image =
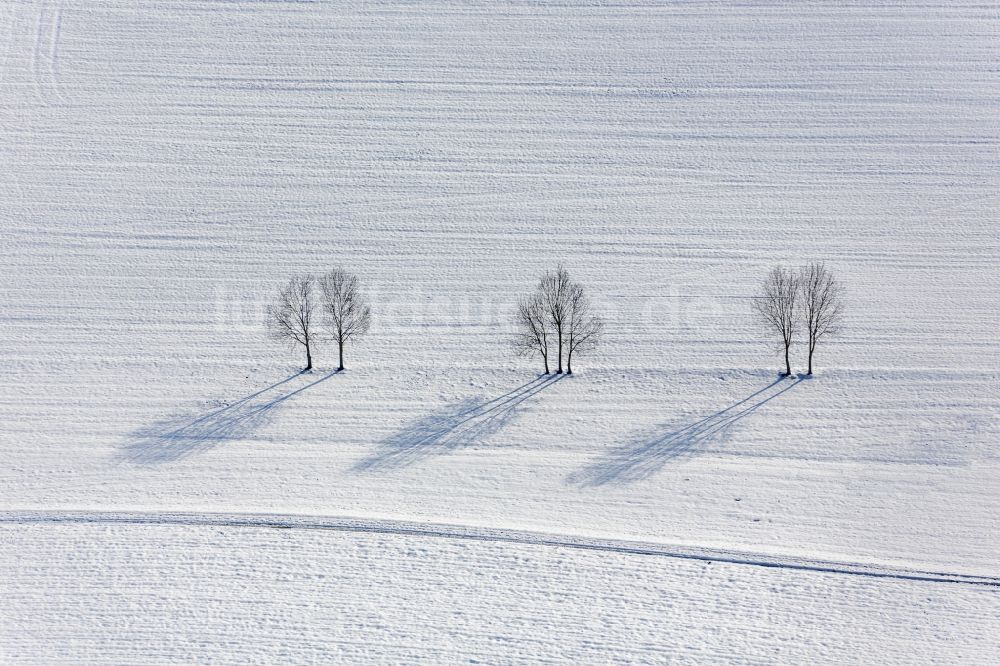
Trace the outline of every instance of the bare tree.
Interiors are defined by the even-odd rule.
[[[282,288],[276,301],[267,308],[267,327],[273,338],[304,346],[306,354],[306,366],[303,371],[312,370],[312,360],[311,349],[316,336],[315,325],[315,279],[310,275],[298,275],[291,278],[286,286]]]
[[[539,290],[547,317],[554,332],[557,343],[557,374],[563,374],[563,351],[566,328],[570,294],[572,289],[572,283],[566,270],[560,263],[555,272],[548,271],[542,276],[539,286]]]
[[[515,322],[517,329],[511,343],[518,354],[524,356],[537,353],[541,356],[544,364],[544,371],[546,375],[550,372],[548,360],[550,331],[545,303],[540,292],[536,291],[532,295],[520,297],[515,314]]]
[[[583,287],[578,284],[572,284],[569,295],[566,320],[567,338],[567,359],[566,370],[567,374],[572,374],[572,360],[574,352],[581,353],[597,347],[603,328],[603,322],[601,318],[593,314],[589,299],[585,294]]]
[[[799,276],[787,268],[779,266],[772,269],[763,283],[758,294],[752,301],[752,307],[759,320],[768,331],[777,334],[783,347],[786,365],[785,374],[791,376],[789,350],[799,326],[798,317]]]
[[[322,305],[331,337],[338,343],[339,363],[338,370],[344,370],[344,347],[347,342],[363,335],[369,330],[371,319],[371,310],[361,291],[358,277],[337,267],[321,277],[319,282],[322,293]]]
[[[565,350],[566,372],[571,375],[573,355],[596,347],[603,327],[603,321],[593,313],[590,303],[581,286],[571,280],[567,270],[560,264],[555,271],[548,271],[542,275],[535,292],[520,299],[515,314],[516,332],[512,342],[515,350],[522,356],[537,353],[542,357],[546,375],[550,372],[549,357],[553,346],[557,357],[557,374],[563,373],[563,359]]]
[[[800,294],[802,319],[806,329],[808,348],[808,376],[813,374],[813,355],[818,342],[825,337],[836,334],[841,326],[844,312],[842,287],[822,262],[812,262],[801,269],[798,278]]]

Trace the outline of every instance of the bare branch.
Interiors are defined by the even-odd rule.
[[[371,310],[360,289],[360,283],[357,277],[340,268],[335,268],[320,278],[319,282],[322,294],[322,304],[330,336],[338,343],[339,355],[339,370],[344,370],[343,351],[346,343],[368,332],[371,322]]]
[[[281,289],[275,302],[267,307],[267,330],[274,339],[287,341],[304,346],[307,358],[305,370],[310,370],[312,366],[311,348],[315,335],[314,328],[315,298],[314,291],[315,279],[310,275],[298,275],[291,278],[285,287]]]
[[[535,292],[519,299],[514,318],[517,330],[511,341],[514,350],[520,355],[539,354],[543,359],[546,375],[549,371],[549,352],[555,345],[557,358],[557,373],[563,373],[563,351],[566,350],[566,373],[572,373],[572,360],[574,353],[583,353],[597,346],[603,327],[603,321],[592,313],[590,303],[581,286],[571,280],[565,268],[560,264],[555,271],[547,271],[541,278]]]
[[[784,351],[787,375],[791,374],[789,351],[799,327],[798,315],[799,305],[799,277],[789,269],[780,266],[773,268],[763,283],[758,294],[751,303],[754,312],[765,330],[777,336]]]
[[[557,344],[557,373],[561,374],[564,370],[562,365],[566,323],[572,284],[567,271],[561,263],[554,272],[546,272],[541,278],[538,289],[547,316],[554,331]]]
[[[518,355],[525,356],[537,353],[542,357],[546,374],[549,374],[548,356],[549,350],[550,328],[548,324],[547,313],[543,297],[539,290],[528,296],[524,296],[519,299],[515,313],[515,324],[517,329],[511,342],[514,349]]]
[[[801,269],[798,277],[800,293],[802,317],[806,330],[808,346],[808,374],[812,375],[812,362],[815,349],[820,339],[837,334],[841,328],[844,314],[843,289],[823,263],[813,262]]]
[[[568,352],[567,357],[567,373],[572,375],[572,360],[574,353],[584,353],[593,349],[598,345],[603,329],[603,320],[592,312],[591,304],[581,285],[572,283],[567,301],[568,306],[566,315]]]

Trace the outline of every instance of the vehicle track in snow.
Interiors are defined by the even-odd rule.
[[[266,514],[170,512],[66,511],[25,511],[0,511],[0,524],[121,524],[329,530],[343,532],[399,535],[417,537],[518,544],[599,551],[629,555],[652,556],[790,570],[910,581],[1000,587],[1000,577],[920,570],[877,564],[823,560],[731,550],[506,529],[394,520],[284,514]]]

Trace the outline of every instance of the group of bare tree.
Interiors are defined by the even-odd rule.
[[[786,366],[785,373],[791,376],[790,348],[804,328],[808,349],[808,376],[813,374],[813,356],[818,343],[825,338],[837,333],[841,327],[844,312],[843,289],[832,273],[823,263],[813,262],[796,271],[780,266],[771,270],[752,302],[753,309],[759,321],[768,333],[777,337],[784,354]]]
[[[520,298],[515,311],[516,330],[511,344],[519,355],[538,355],[542,358],[545,375],[550,373],[550,352],[555,352],[557,374],[563,373],[563,360],[565,352],[566,374],[572,374],[572,363],[574,354],[581,354],[597,346],[603,327],[603,320],[593,312],[591,304],[581,285],[571,280],[566,269],[560,264],[555,271],[549,271],[542,275],[534,292]]]
[[[362,292],[358,278],[342,269],[337,268],[318,278],[308,274],[293,276],[279,292],[277,299],[267,310],[267,328],[272,337],[303,348],[306,355],[305,371],[313,368],[313,350],[317,342],[331,340],[337,342],[339,355],[338,370],[344,370],[344,348],[347,343],[365,334],[370,329],[371,309]],[[516,313],[517,332],[514,339],[514,347],[520,354],[539,353],[543,359],[546,375],[550,372],[549,359],[551,350],[556,354],[558,373],[563,373],[563,359],[566,359],[566,373],[571,375],[573,356],[596,347],[603,325],[602,320],[592,312],[591,305],[581,285],[572,281],[566,269],[561,265],[553,272],[546,272],[542,277],[535,292],[519,301]]]
[[[344,370],[344,347],[348,342],[365,334],[369,329],[371,321],[371,310],[361,290],[358,278],[342,269],[336,268],[318,278],[308,274],[293,276],[280,291],[277,300],[267,309],[267,323],[270,334],[276,339],[303,346],[306,356],[306,371],[312,369],[312,351],[318,341],[333,340],[338,343],[339,361],[338,370]]]
[[[368,332],[371,321],[371,309],[363,294],[357,277],[339,267],[318,278],[308,274],[293,276],[267,311],[268,328],[274,338],[302,346],[306,355],[306,370],[311,370],[313,349],[318,341],[332,340],[338,344],[339,370],[344,370],[344,345]],[[594,349],[600,340],[604,322],[593,311],[590,301],[581,285],[571,279],[567,270],[560,264],[555,270],[543,273],[534,291],[519,298],[515,312],[515,331],[511,345],[520,356],[540,356],[546,374],[551,373],[550,358],[554,355],[557,374],[567,373],[571,375],[574,356]],[[784,354],[786,375],[792,375],[790,350],[798,335],[804,331],[808,350],[808,374],[812,375],[814,353],[820,341],[840,331],[844,311],[842,287],[823,263],[813,262],[797,270],[779,266],[772,269],[752,302],[754,312],[769,335],[775,335]]]

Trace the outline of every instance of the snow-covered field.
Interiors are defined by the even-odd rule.
[[[1000,652],[1000,113],[1000,7],[973,3],[367,3],[12,0],[0,4],[0,661],[6,663],[651,661],[765,663],[992,663]],[[778,359],[754,329],[747,302],[768,267],[824,259],[846,285],[849,309],[845,334],[819,350],[815,379],[777,381]],[[324,271],[337,263],[358,272],[374,301],[374,329],[335,375],[335,348],[321,348],[317,372],[299,376],[300,354],[265,338],[262,308],[290,273]],[[609,324],[604,345],[569,378],[540,380],[536,362],[511,358],[504,342],[513,300],[559,260],[588,288]]]
[[[5,601],[23,610],[0,629],[12,660],[131,663],[139,654],[153,661],[202,662],[207,654],[220,663],[303,661],[494,662],[500,661],[597,662],[669,661],[672,655],[699,662],[872,663],[990,662],[1000,650],[1000,636],[981,630],[996,622],[998,588],[964,584],[930,583],[810,570],[793,571],[734,563],[544,545],[366,532],[219,527],[224,522],[192,528],[174,524],[37,524],[0,527],[11,548],[0,556],[4,570],[13,572],[15,588]]]

